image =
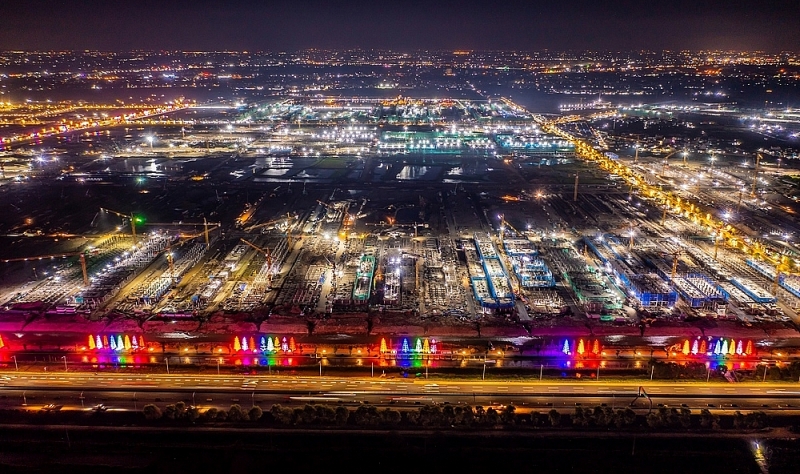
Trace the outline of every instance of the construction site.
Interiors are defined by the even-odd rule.
[[[22,331],[43,317],[57,330],[77,331],[81,320],[148,332],[224,333],[272,330],[294,334],[397,334],[529,336],[539,330],[568,331],[591,325],[598,331],[642,333],[651,328],[702,320],[744,329],[760,323],[776,330],[791,329],[800,303],[800,278],[793,273],[793,252],[784,238],[784,249],[747,227],[746,212],[756,213],[768,187],[756,164],[751,193],[741,191],[745,174],[719,166],[713,170],[701,163],[670,164],[668,158],[609,157],[546,118],[529,113],[510,101],[329,99],[305,101],[284,100],[226,112],[225,119],[212,113],[165,115],[159,123],[126,128],[96,139],[94,147],[109,150],[90,157],[65,153],[54,142],[50,157],[0,187],[10,205],[2,223],[7,244],[1,252],[3,332]],[[709,206],[714,199],[739,213],[715,213]],[[44,210],[34,207],[37,197],[63,203]],[[706,177],[717,183],[706,189],[695,182]],[[27,158],[20,152],[3,160],[21,162]]]

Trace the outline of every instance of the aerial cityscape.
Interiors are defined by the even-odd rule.
[[[687,23],[705,17],[719,28],[743,24],[737,39],[686,33],[686,42],[661,43],[645,32],[639,44],[618,31],[594,45],[586,18],[584,42],[552,33],[556,46],[531,33],[516,45],[506,31],[481,44],[461,33],[426,44],[381,41],[361,31],[308,40],[308,25],[242,38],[232,18],[300,18],[304,13],[234,1],[229,16],[202,2],[190,13],[181,6],[153,6],[153,26],[146,26],[133,6],[87,12],[87,24],[65,27],[57,21],[83,15],[58,5],[27,29],[0,33],[0,434],[0,466],[8,472],[90,469],[136,472],[196,469],[240,472],[265,462],[276,469],[367,468],[405,453],[427,459],[431,467],[452,467],[468,451],[481,469],[538,467],[555,472],[697,472],[732,463],[735,473],[797,472],[800,398],[800,50],[797,36],[768,36],[764,25],[791,17],[798,7],[777,1],[749,19],[739,5],[715,14],[700,6],[677,15]],[[315,25],[352,24],[372,13],[383,28],[414,20],[409,32],[429,31],[416,14],[363,4],[359,9],[307,13]],[[156,31],[165,16],[199,12],[220,19],[216,40],[197,36],[180,23],[171,34]],[[114,39],[89,29],[106,20],[125,21],[147,33],[140,40],[126,25]],[[468,27],[486,9],[477,2],[451,17]],[[15,25],[32,15],[23,4],[11,4],[4,15]],[[173,455],[173,449],[189,446],[205,452]],[[562,7],[550,6],[540,13],[556,19]],[[432,19],[452,15],[433,5]],[[638,18],[639,6],[617,18]],[[499,14],[509,27],[523,20]]]

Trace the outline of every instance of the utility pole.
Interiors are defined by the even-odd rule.
[[[629,236],[630,240],[629,241],[629,250],[633,250],[634,242],[634,230],[632,222],[630,226]]]
[[[737,215],[740,210],[742,199],[742,197],[743,193],[741,188],[739,191],[737,206]]]
[[[205,241],[207,248],[209,245],[209,233],[207,220],[204,216],[203,222],[204,220],[204,233]]]
[[[679,258],[679,254],[677,251],[673,256],[673,262],[670,281],[673,282],[676,275]]]
[[[751,191],[751,195],[752,197],[756,197],[756,191],[758,174],[759,166],[762,155],[758,153],[756,158],[755,167],[752,185]]]
[[[88,276],[87,269],[86,257],[84,253],[79,254],[79,260],[81,265],[83,278],[84,286],[88,286],[89,284],[89,280]]]
[[[577,172],[575,178],[574,193],[573,198],[573,202],[577,202],[578,194],[579,175]]]

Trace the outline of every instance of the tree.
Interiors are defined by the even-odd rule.
[[[736,429],[741,429],[746,428],[745,417],[741,412],[737,410],[734,414],[733,417],[733,427]]]
[[[315,407],[312,405],[306,405],[301,409],[295,409],[294,412],[296,421],[301,424],[314,424],[317,420],[317,413]]]
[[[254,421],[258,421],[263,415],[263,410],[258,406],[253,406],[248,412],[248,416],[249,420]]]
[[[346,407],[340,406],[335,409],[335,423],[340,426],[347,424],[350,414],[349,410]]]
[[[705,429],[719,429],[719,416],[711,413],[708,409],[702,409],[700,415],[700,426]]]
[[[650,428],[659,428],[663,426],[661,418],[656,412],[650,412],[646,417],[646,422]]]
[[[584,411],[581,407],[576,407],[572,416],[571,421],[573,426],[588,426],[588,421],[585,416]]]
[[[691,427],[691,411],[687,408],[680,408],[679,422],[681,427],[687,429]]]
[[[447,404],[449,405],[445,405],[442,411],[443,423],[446,425],[454,425],[456,417],[455,408],[451,405]]]
[[[200,417],[200,412],[198,408],[193,406],[189,408],[188,408],[186,412],[186,417],[189,421],[194,422]]]
[[[624,426],[632,426],[636,424],[636,414],[631,408],[626,408],[622,415]]]
[[[398,425],[401,421],[402,417],[400,412],[393,409],[387,408],[381,412],[382,423],[385,425],[394,426]]]
[[[143,407],[143,413],[146,419],[150,421],[159,420],[162,416],[162,412],[157,406],[152,404],[148,404]]]
[[[556,410],[555,409],[551,409],[548,414],[549,421],[551,426],[556,427],[560,426],[561,424],[561,414]]]
[[[318,421],[323,424],[332,424],[336,422],[336,411],[332,407],[328,406],[321,406],[317,405],[316,408],[316,413]]]
[[[496,410],[490,407],[486,412],[485,420],[487,425],[492,426],[496,426],[500,421],[500,416]]]
[[[376,407],[374,406],[368,406],[360,405],[353,414],[355,424],[361,426],[373,426],[378,425],[381,421],[381,417]],[[427,408],[426,406],[421,409]]]
[[[179,401],[174,405],[175,409],[175,418],[178,419],[185,417],[186,415],[187,408],[185,402],[181,401]]]
[[[216,415],[216,421],[225,422],[228,418],[228,412],[224,410],[219,410]]]
[[[762,429],[769,426],[769,420],[767,414],[762,411],[757,412],[752,412],[746,415],[746,426],[751,429]]]
[[[217,408],[211,408],[207,409],[206,411],[203,415],[203,418],[207,421],[212,421],[212,422],[216,420],[218,412]]]
[[[228,420],[234,422],[245,421],[247,416],[240,405],[234,404],[228,409]]]
[[[462,408],[461,415],[461,424],[471,426],[475,421],[475,413],[471,406],[467,406]]]
[[[510,425],[514,424],[516,420],[516,408],[513,404],[509,404],[503,408],[501,415],[501,419],[503,423]]]
[[[176,419],[176,407],[174,404],[170,404],[165,407],[163,415],[166,419],[172,420]]]
[[[292,423],[294,414],[292,409],[285,408],[278,404],[272,406],[270,412],[274,420],[279,423],[284,425],[288,425]]]

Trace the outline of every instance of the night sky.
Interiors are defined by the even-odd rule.
[[[504,1],[396,1],[222,0],[218,1],[122,0],[0,0],[0,49],[50,50],[83,49],[116,50],[218,50],[291,51],[308,48],[331,49],[389,49],[409,51],[424,49],[523,50],[553,49],[608,50],[716,49],[800,51],[800,0],[721,1],[715,0],[622,0],[614,2],[600,0]]]

